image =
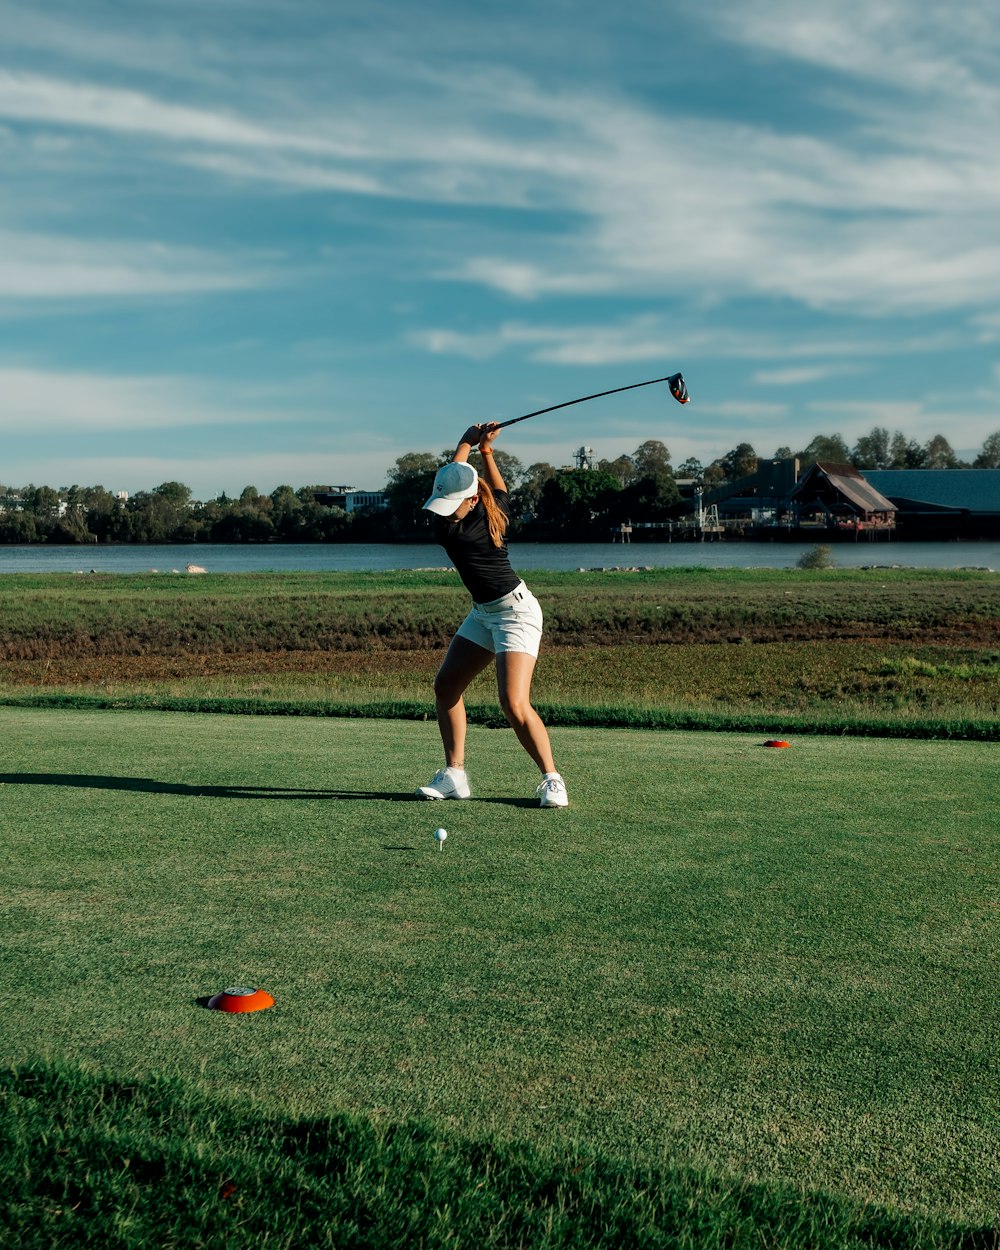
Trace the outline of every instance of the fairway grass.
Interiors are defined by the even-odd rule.
[[[987,740],[1000,735],[1000,650],[865,642],[791,642],[722,646],[705,643],[544,648],[533,686],[533,697],[551,719],[562,720],[584,700],[589,708],[602,710],[610,722],[641,724],[649,713],[683,715],[711,729],[715,720],[728,717],[734,730],[760,717],[787,718],[799,728],[886,732],[903,736],[974,736]],[[442,656],[437,650],[387,651],[374,648],[367,651],[129,658],[6,663],[0,666],[0,701],[16,704],[99,701],[140,707],[143,701],[194,711],[213,704],[221,711],[226,702],[266,711],[292,706],[301,714],[321,714],[332,704],[378,715],[389,705],[405,703],[431,713],[433,678]],[[490,669],[473,683],[468,696],[473,705],[489,705],[487,714],[496,715],[495,676]]]
[[[382,1132],[417,1118],[457,1141],[530,1142],[550,1160],[582,1150],[622,1168],[676,1169],[994,1229],[1000,1200],[995,1157],[1000,1111],[996,1034],[1000,946],[995,744],[804,738],[777,752],[750,735],[561,729],[553,737],[573,806],[544,812],[529,804],[537,778],[509,732],[472,727],[468,752],[473,802],[429,805],[409,797],[439,762],[434,723],[1,709],[0,832],[6,858],[0,936],[5,978],[0,1061],[81,1066],[120,1081],[167,1077],[242,1114],[359,1117]],[[242,1018],[204,1010],[198,1001],[230,984],[262,984],[277,998],[274,1009]],[[431,837],[439,822],[450,832],[442,851]]]
[[[624,573],[536,573],[530,578],[545,612],[546,635],[532,696],[552,725],[694,728],[757,733],[769,728],[830,734],[996,740],[1000,732],[1000,578],[987,572],[910,570],[715,570],[685,568]],[[467,604],[455,573],[431,570],[374,574],[211,574],[203,577],[0,575],[0,704],[27,707],[119,708],[410,719],[432,715],[432,675]],[[478,723],[498,715],[492,672],[472,685],[469,707]]]

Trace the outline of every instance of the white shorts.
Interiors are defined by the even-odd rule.
[[[515,589],[499,599],[483,604],[475,604],[456,632],[459,636],[492,653],[523,652],[537,658],[542,635],[543,615],[538,601],[522,581]]]

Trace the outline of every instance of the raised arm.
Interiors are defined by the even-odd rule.
[[[492,444],[500,432],[500,426],[496,421],[483,424],[470,426],[463,435],[452,458],[453,462],[466,462],[473,448],[477,445],[482,457],[482,465],[481,476],[492,489],[507,492],[507,486],[494,460]]]
[[[460,440],[452,458],[452,462],[467,462],[470,452],[479,443],[483,427],[477,424],[469,427]]]
[[[507,486],[495,462],[492,444],[500,432],[500,425],[494,421],[480,427],[479,449],[482,457],[482,476],[492,490],[507,492]]]

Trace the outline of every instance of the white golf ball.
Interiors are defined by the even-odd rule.
[[[439,842],[443,842],[448,837],[447,831],[443,828],[439,828],[435,830],[434,837]]]

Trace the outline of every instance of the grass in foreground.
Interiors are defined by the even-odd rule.
[[[688,1169],[629,1167],[578,1149],[556,1153],[531,1147],[465,1139],[429,1124],[377,1125],[357,1115],[296,1119],[212,1101],[175,1082],[153,1079],[138,1084],[107,1081],[81,1071],[35,1063],[0,1075],[0,1228],[20,1250],[89,1245],[104,1250],[144,1250],[148,1247],[335,1247],[339,1250],[418,1250],[422,1247],[523,1248],[554,1250],[631,1246],[655,1250],[757,1250],[761,1245],[799,1250],[835,1246],[843,1250],[901,1250],[996,1250],[997,1231],[869,1208],[826,1195],[725,1180]]]
[[[994,746],[989,744],[803,739],[776,753],[743,736],[561,730],[555,740],[575,805],[563,813],[526,806],[535,778],[509,733],[471,733],[472,803],[426,806],[407,797],[432,769],[439,751],[433,724],[4,710],[0,822],[6,857],[0,951],[6,971],[1,1060],[95,1065],[115,1081],[169,1075],[206,1097],[292,1117],[360,1116],[378,1136],[420,1118],[451,1143],[486,1142],[502,1153],[530,1140],[546,1160],[591,1157],[622,1173],[699,1174],[729,1193],[756,1186],[884,1210],[888,1218],[992,1229],[999,1202],[996,1176],[998,960]],[[278,1006],[243,1019],[199,1008],[198,998],[239,982],[266,984]],[[441,852],[430,835],[439,822],[452,834]],[[839,1232],[815,1245],[848,1245]]]

